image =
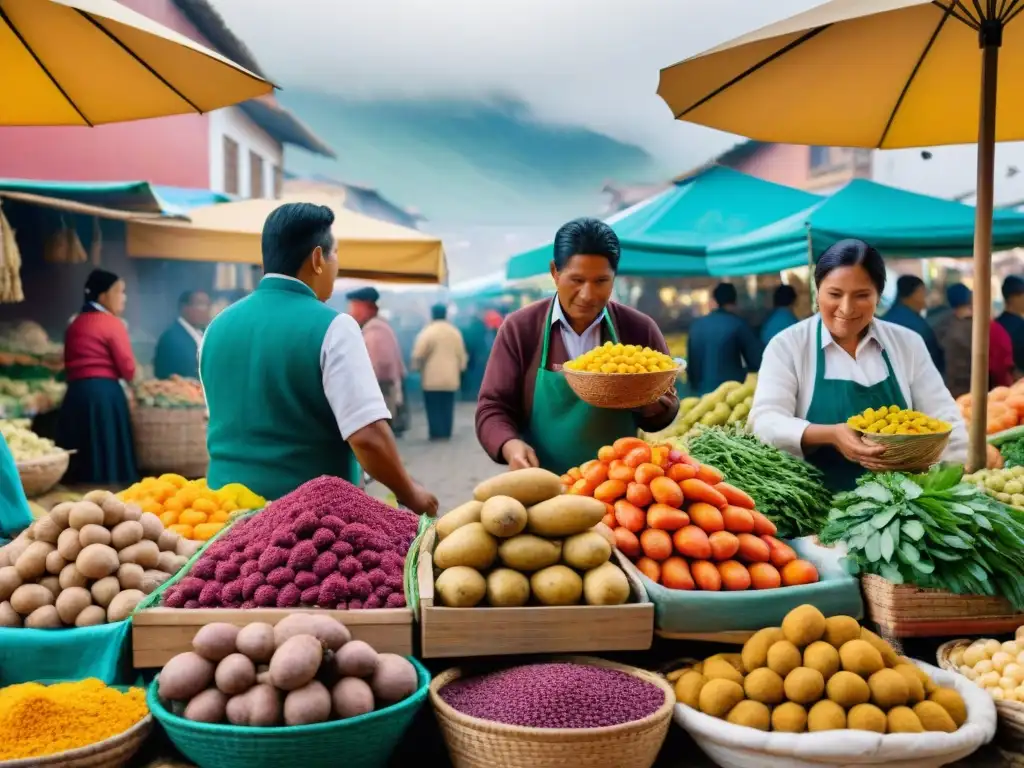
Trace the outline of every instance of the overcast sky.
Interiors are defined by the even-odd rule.
[[[481,95],[500,91],[522,97],[544,119],[585,125],[640,144],[659,157],[685,166],[735,143],[736,138],[673,120],[667,106],[655,95],[659,69],[757,27],[814,6],[817,0],[498,0],[212,0],[229,25],[249,45],[268,74],[281,85],[367,96]]]

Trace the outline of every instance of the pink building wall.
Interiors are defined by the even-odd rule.
[[[750,156],[732,165],[737,170],[765,180],[797,188],[806,188],[810,180],[810,147],[804,145],[772,144],[758,150]]]

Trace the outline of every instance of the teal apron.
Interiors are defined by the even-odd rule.
[[[883,348],[882,355],[888,371],[887,378],[876,384],[868,386],[851,381],[825,378],[825,354],[822,345],[822,323],[819,317],[816,338],[816,374],[811,402],[805,419],[814,425],[831,425],[845,423],[849,418],[862,412],[868,408],[895,405],[902,409],[907,406],[887,353]],[[806,456],[806,460],[824,472],[826,486],[835,493],[853,489],[858,478],[867,470],[857,464],[849,461],[837,450],[831,446],[824,446]]]
[[[560,475],[584,462],[596,459],[598,450],[619,438],[636,435],[637,429],[632,412],[596,408],[579,399],[561,372],[548,370],[549,342],[552,331],[552,312],[556,299],[552,300],[544,330],[542,354],[535,384],[532,410],[524,439],[535,451],[541,467]],[[611,341],[618,343],[617,333],[606,312],[605,319]]]
[[[31,524],[33,520],[13,456],[4,438],[0,435],[0,542],[4,539],[12,539]]]

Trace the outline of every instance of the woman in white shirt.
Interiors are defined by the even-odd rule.
[[[824,471],[827,485],[834,491],[848,490],[865,470],[880,469],[878,461],[886,448],[866,441],[845,424],[848,418],[870,407],[893,405],[920,411],[954,425],[944,461],[962,462],[966,460],[967,434],[958,409],[934,364],[920,335],[874,317],[886,280],[885,263],[876,249],[862,241],[850,239],[837,242],[822,255],[814,271],[820,313],[787,329],[771,340],[764,354],[750,418],[754,433],[764,441],[810,462]]]

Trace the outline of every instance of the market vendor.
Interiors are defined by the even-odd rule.
[[[0,544],[15,537],[32,523],[33,519],[14,458],[4,438],[0,434]]]
[[[653,320],[629,307],[610,301],[621,251],[615,232],[601,220],[583,218],[566,223],[556,234],[551,272],[557,291],[556,296],[532,304],[509,315],[500,326],[485,372],[476,413],[476,429],[479,442],[492,459],[513,469],[541,466],[559,474],[594,457],[600,447],[642,429],[655,432],[670,425],[680,405],[673,389],[651,405],[634,411],[596,409],[579,399],[560,372],[563,364],[608,341],[649,347],[668,354],[667,344]]]
[[[436,514],[437,499],[408,476],[387,423],[390,418],[359,327],[353,318],[327,306],[338,272],[337,245],[331,232],[335,216],[330,208],[304,202],[281,205],[268,216],[262,234],[264,277],[255,291],[223,311],[209,324],[200,348],[200,376],[209,410],[208,445],[210,460],[207,483],[213,489],[239,482],[265,498],[277,499],[317,476],[333,475],[361,485],[363,468],[394,493],[399,502],[418,514]]]
[[[879,460],[886,448],[865,441],[845,423],[849,418],[869,408],[894,405],[919,411],[953,425],[953,432],[942,459],[961,463],[966,459],[967,433],[958,409],[919,334],[874,317],[886,280],[885,262],[875,248],[862,241],[850,239],[837,242],[822,255],[814,271],[819,313],[783,331],[770,342],[764,355],[749,421],[756,436],[819,467],[824,472],[827,485],[834,491],[850,489],[865,470],[881,469]]]
[[[186,378],[198,379],[198,348],[202,338],[203,331],[209,322],[211,302],[209,297],[203,290],[186,291],[180,298],[178,304],[178,317],[159,337],[154,359],[154,374],[157,379],[168,379],[175,375]]]

